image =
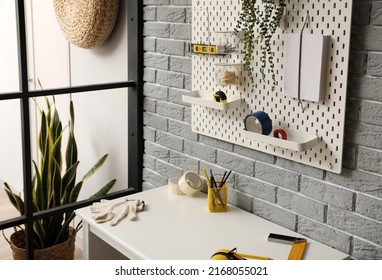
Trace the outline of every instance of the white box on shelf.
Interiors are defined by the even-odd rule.
[[[300,100],[314,101],[317,102],[325,99],[326,82],[329,46],[330,36],[326,36],[318,34],[303,34],[302,37],[301,49],[300,46],[300,33],[287,33],[285,36],[285,64],[284,95],[295,98],[298,98],[299,75],[300,75]],[[301,70],[300,67],[300,51],[301,53]]]

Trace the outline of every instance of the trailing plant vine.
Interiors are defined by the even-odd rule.
[[[253,85],[254,81],[251,63],[256,43],[260,45],[261,54],[260,61],[261,62],[260,67],[261,78],[264,82],[266,75],[265,70],[269,62],[269,67],[273,82],[272,91],[276,85],[274,66],[274,53],[272,50],[271,40],[278,27],[280,26],[280,22],[283,15],[286,4],[286,0],[261,0],[262,8],[257,2],[257,0],[242,0],[242,7],[235,29],[235,33],[243,32],[244,54],[244,70],[248,73]],[[258,32],[255,36],[256,26],[258,28]]]

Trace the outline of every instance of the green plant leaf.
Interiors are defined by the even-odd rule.
[[[47,118],[44,111],[43,111],[41,115],[41,119],[39,135],[38,138],[39,148],[42,154],[44,154],[46,153],[47,145],[47,132]]]
[[[85,180],[89,178],[96,173],[99,169],[104,163],[106,160],[108,156],[108,154],[105,154],[104,156],[100,158],[97,162],[85,175],[82,180],[84,181]]]
[[[71,122],[70,131],[73,135],[74,133],[74,127],[75,121],[74,106],[72,99],[70,102],[70,124]]]
[[[71,166],[69,168],[64,175],[62,180],[62,184],[61,197],[65,199],[67,192],[69,195],[72,189],[75,184],[75,180],[78,166],[79,166],[79,162],[78,161]],[[69,203],[66,201],[64,201],[64,204]]]
[[[5,181],[4,186],[5,184],[5,190],[8,197],[12,205],[19,211],[20,215],[24,215],[24,203],[20,196],[13,193],[11,189],[7,183]]]
[[[72,190],[69,195],[68,203],[72,203],[77,201],[78,197],[82,187],[83,183],[83,181],[79,181],[81,182],[78,182]]]
[[[40,210],[45,210],[47,206],[46,203],[47,197],[46,199],[46,194],[41,175],[37,165],[35,161],[33,161],[32,160],[35,171],[34,180],[33,187],[34,185],[34,190],[33,194],[34,202],[36,206],[37,210],[42,211]]]
[[[67,146],[66,145],[65,160],[67,169],[74,165],[78,160],[78,153],[76,141],[74,133],[74,121],[75,123],[74,108],[73,101],[70,101],[70,113],[69,132]],[[75,182],[74,181],[71,187],[72,188],[73,188]]]
[[[58,162],[54,159],[53,160],[54,164],[52,178],[53,190],[53,194],[54,198],[53,201],[53,205],[56,207],[61,205],[61,198],[62,186],[61,169]]]
[[[45,248],[46,234],[46,233],[43,226],[41,225],[41,221],[38,220],[38,221],[33,222],[33,227],[35,235],[35,239],[34,237],[36,249],[41,249]]]
[[[74,212],[71,211],[71,212],[65,214],[65,219],[65,221],[61,227],[60,231],[58,233],[54,242],[56,244],[60,243],[63,240],[65,240],[65,235],[66,237],[69,233],[69,228],[70,222],[74,219],[75,215]],[[67,217],[68,215],[68,218],[66,218]]]
[[[74,136],[75,135],[70,132],[69,132],[67,145],[66,148],[65,158],[66,166],[67,168],[71,167],[74,163],[78,161],[78,154],[76,141]]]
[[[286,0],[279,0],[277,4],[274,0],[263,0],[258,4],[256,0],[242,0],[241,9],[236,25],[234,29],[236,34],[241,30],[244,34],[243,43],[244,41],[244,64],[243,68],[248,74],[253,86],[254,84],[253,70],[251,64],[254,58],[253,53],[257,44],[265,51],[261,53],[260,60],[260,70],[261,77],[260,81],[265,81],[266,75],[267,60],[269,63],[269,73],[271,73],[273,82],[272,89],[273,91],[275,89],[276,79],[272,48],[272,37],[276,30],[280,26],[280,22],[285,10],[286,4]],[[253,35],[257,32],[256,36]]]
[[[109,182],[97,192],[89,198],[93,198],[101,196],[107,194],[112,188],[115,184],[116,183],[116,179],[113,179]]]

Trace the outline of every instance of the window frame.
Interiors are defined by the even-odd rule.
[[[128,77],[127,81],[112,83],[96,84],[45,90],[29,90],[28,83],[28,76],[25,11],[24,0],[15,0],[18,38],[19,76],[21,90],[17,92],[1,93],[0,100],[20,100],[22,149],[23,183],[25,211],[24,215],[16,218],[0,221],[0,230],[9,228],[24,224],[27,255],[27,259],[34,259],[33,236],[33,221],[46,217],[71,211],[88,206],[102,198],[113,199],[142,191],[143,145],[143,6],[142,1],[127,0],[128,10],[128,45]],[[119,191],[100,197],[84,200],[39,212],[33,212],[32,201],[32,175],[31,138],[29,102],[30,98],[66,94],[79,94],[83,92],[111,90],[119,88],[127,88],[128,100],[128,144],[128,185],[125,190]]]

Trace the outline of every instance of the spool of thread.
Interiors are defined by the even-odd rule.
[[[178,184],[181,191],[185,194],[191,196],[195,196],[202,188],[203,181],[202,180],[198,174],[188,171],[190,172],[187,172],[179,179]]]

